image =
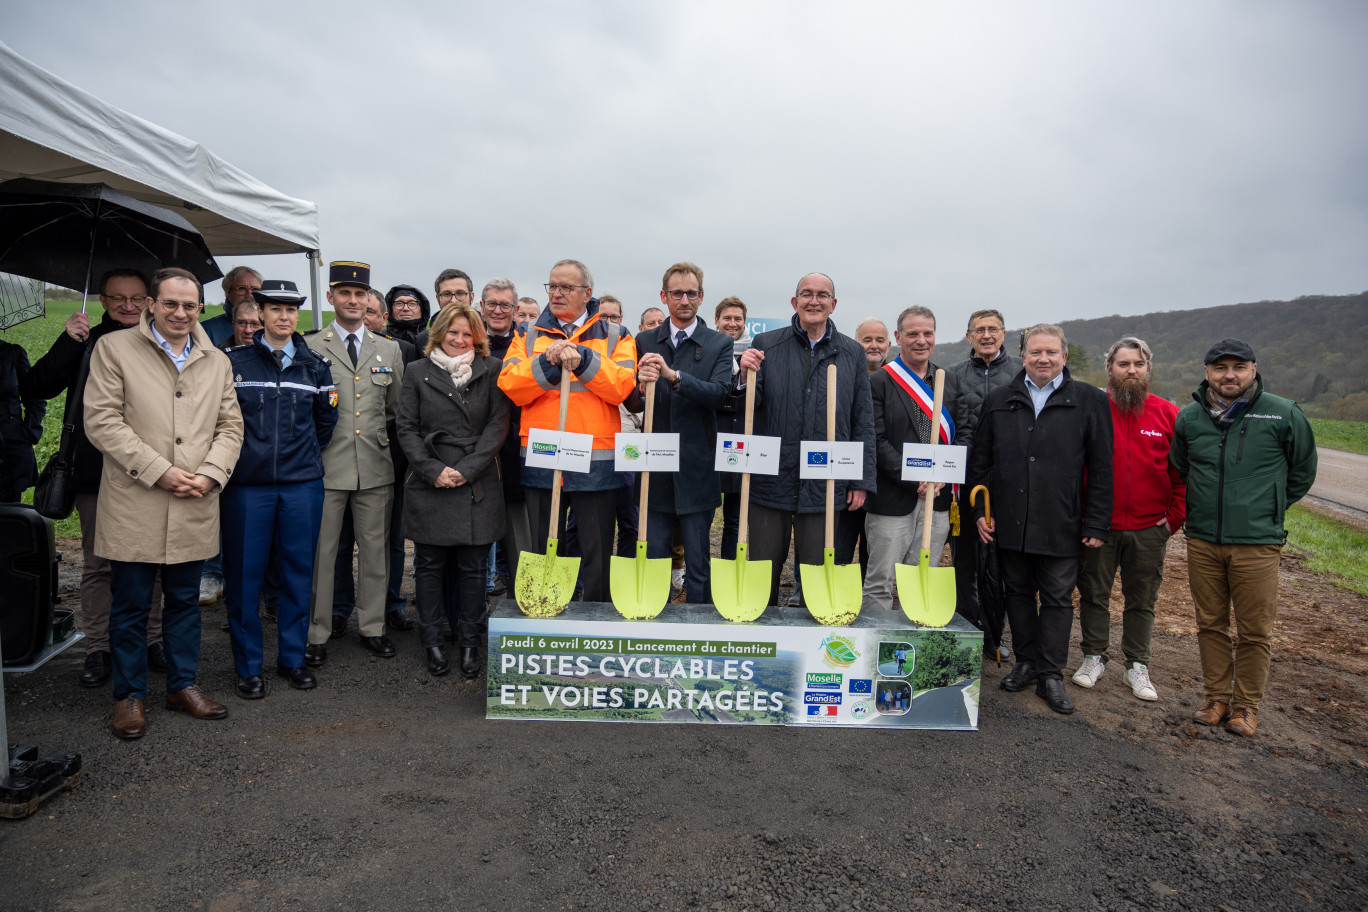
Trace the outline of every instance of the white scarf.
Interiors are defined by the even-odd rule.
[[[448,372],[456,389],[459,390],[469,383],[472,375],[472,364],[476,353],[473,348],[455,357],[448,356],[439,346],[433,350],[429,356],[430,360],[440,368]]]

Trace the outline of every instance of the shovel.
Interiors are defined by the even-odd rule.
[[[858,616],[861,606],[863,585],[858,564],[836,566],[834,559],[835,479],[828,479],[826,485],[824,562],[821,566],[800,564],[803,597],[811,614],[823,625],[847,626]],[[827,367],[827,443],[835,442],[835,424],[837,369],[834,363]]]
[[[634,559],[613,555],[610,562],[610,591],[614,606],[628,620],[648,620],[657,616],[669,600],[671,581],[671,558],[647,559],[647,532],[649,472],[642,472],[639,506],[638,535]],[[648,381],[645,390],[644,434],[651,433],[653,422],[655,381]]]
[[[712,558],[711,563],[711,588],[715,606],[725,619],[732,622],[751,622],[763,614],[768,604],[771,589],[772,561],[747,561],[747,550],[750,473],[742,473],[738,535],[735,560]],[[748,436],[752,434],[756,377],[755,371],[748,371],[744,425],[744,433]]]
[[[935,484],[927,480],[923,503],[923,532],[918,566],[898,564],[895,569],[899,600],[905,614],[915,625],[929,627],[943,627],[952,619],[956,605],[956,589],[954,568],[931,567],[930,545]],[[930,438],[933,452],[939,438],[945,379],[944,370],[937,369],[935,376],[931,434]]]
[[[553,617],[562,612],[573,596],[580,565],[580,557],[557,556],[557,538],[562,472],[558,467],[553,473],[549,531],[545,556],[526,551],[520,554],[514,587],[516,602],[524,614],[533,617]],[[558,432],[564,433],[566,425],[571,371],[562,366],[559,396]]]

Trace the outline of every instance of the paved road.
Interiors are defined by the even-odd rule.
[[[1310,496],[1360,513],[1364,518],[1368,518],[1368,456],[1326,448],[1318,447],[1318,468],[1317,479],[1310,491]]]
[[[964,702],[963,689],[973,683],[975,679],[970,679],[948,687],[939,688],[928,692],[914,699],[910,712],[903,718],[908,725],[929,726],[968,727],[971,721]]]

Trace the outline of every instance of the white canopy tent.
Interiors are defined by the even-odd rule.
[[[73,183],[104,183],[131,196],[178,213],[200,231],[213,255],[233,257],[301,252],[309,258],[314,326],[320,326],[318,210],[313,203],[288,197],[219,158],[199,144],[113,106],[28,61],[0,41],[0,181],[21,177]]]

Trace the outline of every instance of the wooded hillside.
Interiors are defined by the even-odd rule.
[[[1103,368],[1106,349],[1121,336],[1134,335],[1146,341],[1154,351],[1155,369],[1152,390],[1183,405],[1202,377],[1202,357],[1212,343],[1230,335],[1246,340],[1254,349],[1268,390],[1296,400],[1309,415],[1368,422],[1368,292],[1346,296],[1304,296],[1291,301],[1264,301],[1184,311],[1159,312],[1126,317],[1120,315],[1062,322],[1071,348],[1070,371],[1100,385],[1106,380]],[[937,345],[936,362],[947,365],[968,356],[969,346],[962,338],[953,345]],[[1008,351],[1016,355],[1022,326],[1009,331]],[[939,339],[951,341],[960,327],[940,326]]]

